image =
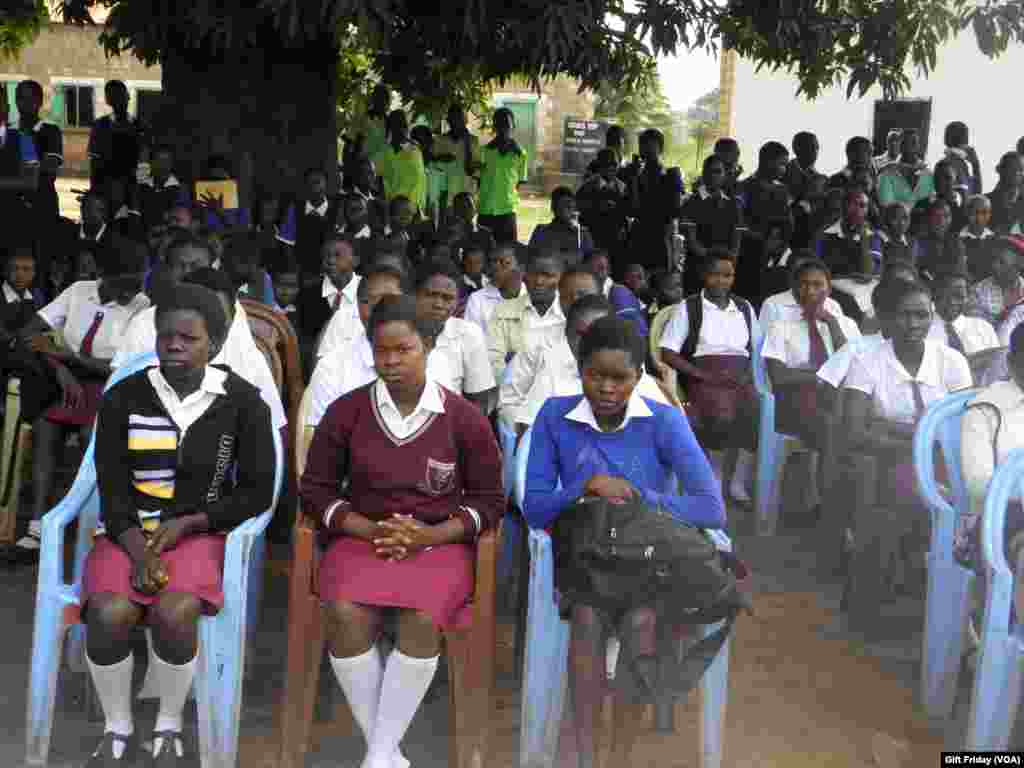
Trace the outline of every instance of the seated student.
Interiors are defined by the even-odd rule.
[[[964,245],[961,239],[955,235],[951,229],[951,217],[949,205],[944,199],[938,198],[928,204],[928,219],[924,230],[915,242],[915,264],[925,279],[932,280],[940,273],[955,271],[966,271],[966,258]]]
[[[598,152],[592,165],[594,172],[577,191],[576,198],[580,214],[580,222],[593,238],[594,246],[602,248],[611,253],[617,253],[621,249],[626,225],[626,214],[628,203],[628,191],[624,182],[617,177],[619,164],[614,151],[606,148]]]
[[[463,318],[478,325],[487,334],[490,319],[496,307],[504,300],[519,297],[526,290],[522,278],[523,274],[520,259],[524,260],[528,252],[525,246],[517,243],[507,243],[493,246],[488,252],[486,272],[491,284],[468,296]]]
[[[517,435],[522,435],[533,422],[546,399],[582,393],[577,353],[579,340],[596,320],[615,313],[608,299],[596,294],[588,294],[575,301],[567,312],[566,330],[563,340],[553,346],[530,345],[514,358],[509,367],[509,373],[500,390],[498,411],[505,422],[514,426]],[[666,404],[672,404],[656,379],[644,372],[637,387],[641,396]]]
[[[992,229],[1000,236],[1024,234],[1024,157],[1014,151],[1003,155],[997,167],[998,183],[987,196],[992,204]]]
[[[582,261],[581,266],[593,274],[597,278],[601,293],[607,298],[609,295],[614,285],[614,281],[611,276],[611,269],[610,254],[605,250],[601,248],[596,248]]]
[[[654,319],[662,309],[678,304],[683,299],[682,274],[677,271],[653,270],[649,278],[650,294],[650,300],[647,306],[647,314],[648,328],[652,324]]]
[[[949,229],[954,232],[959,232],[967,223],[967,218],[960,193],[956,190],[956,172],[948,160],[940,160],[935,166],[933,172],[934,192],[914,205],[911,214],[911,233],[916,237],[925,237],[932,228],[931,221],[933,206],[939,201],[944,201],[948,206],[950,217]]]
[[[799,436],[804,443],[819,451],[824,450],[828,443],[833,405],[830,392],[818,386],[817,371],[826,363],[830,356],[861,335],[858,327],[852,320],[840,313],[834,314],[824,307],[831,289],[831,273],[824,263],[816,259],[807,259],[799,263],[793,271],[794,291],[801,310],[800,317],[789,316],[766,326],[763,355],[775,395],[776,409],[776,431]]]
[[[47,273],[43,276],[41,291],[44,302],[50,302],[58,296],[73,283],[74,268],[70,258],[64,254],[57,254],[49,260]]]
[[[65,253],[72,253],[82,242],[105,247],[109,245],[113,234],[108,225],[108,207],[106,199],[97,191],[88,190],[80,198],[80,224],[63,219],[58,226],[60,233],[51,240],[51,247]]]
[[[728,492],[737,500],[748,501],[754,466],[753,455],[757,438],[757,396],[753,381],[752,358],[753,344],[759,333],[756,314],[748,301],[732,293],[735,276],[735,257],[727,251],[715,248],[710,253],[704,267],[704,290],[682,302],[665,328],[660,343],[662,361],[681,373],[681,385],[687,392],[689,403],[688,412],[706,452],[737,448],[740,452]]]
[[[300,276],[297,263],[293,258],[281,266],[277,271],[272,274],[275,296],[275,308],[282,312],[287,316],[295,327],[298,322],[298,311],[297,302],[300,291]]]
[[[163,219],[164,224],[169,228],[183,228],[194,234],[198,233],[199,225],[196,217],[193,212],[193,208],[188,204],[174,204],[166,210]]]
[[[714,474],[681,411],[641,396],[638,386],[646,353],[643,342],[629,323],[613,316],[596,320],[579,342],[578,353],[582,394],[548,399],[538,414],[534,425],[526,478],[525,517],[531,528],[551,527],[561,512],[582,496],[600,497],[614,501],[638,497],[646,504],[663,508],[680,524],[716,529],[725,527],[725,507]],[[650,605],[639,605],[620,616],[609,616],[598,607],[573,600],[571,595],[561,595],[562,607],[572,623],[568,665],[580,768],[596,767],[597,738],[605,681],[607,635],[618,632],[625,647],[638,657],[657,655],[657,608]],[[619,723],[642,719],[642,713],[623,693],[616,702]],[[630,765],[630,739],[618,740],[610,765]],[[672,477],[684,492],[668,487]]]
[[[486,340],[481,329],[474,324],[453,316],[458,301],[458,290],[461,274],[452,261],[434,258],[418,270],[414,294],[421,315],[440,325],[441,329],[436,338],[431,355],[446,358],[446,366],[452,373],[451,386],[453,391],[479,406],[486,413],[496,386],[489,362]]]
[[[983,195],[978,194],[970,196],[965,205],[967,224],[957,233],[964,247],[968,273],[972,284],[991,276],[991,264],[987,262],[988,250],[985,246],[985,241],[997,236],[988,226],[991,220],[992,210],[991,202]]]
[[[32,289],[35,273],[35,259],[32,246],[27,244],[13,249],[9,255],[5,257],[2,287],[0,294],[0,391],[6,398],[8,374],[17,374],[26,365],[36,364],[34,357],[16,333],[29,322],[44,303],[40,294]]]
[[[956,174],[955,189],[965,199],[971,195],[981,193],[982,187],[982,175],[980,162],[976,150],[970,145],[969,130],[965,122],[955,121],[947,125],[944,134],[945,158],[950,164]]]
[[[567,266],[573,266],[577,264],[594,250],[594,244],[589,229],[580,225],[575,193],[567,187],[561,186],[554,189],[551,195],[551,207],[553,218],[550,223],[538,225],[534,230],[528,246],[534,250],[559,253]]]
[[[105,249],[100,248],[95,244],[82,241],[78,246],[73,264],[73,271],[72,282],[91,280],[96,280],[99,272],[99,266],[104,260]]]
[[[862,168],[854,171],[845,188],[846,190],[858,189],[867,195],[869,203],[867,218],[872,227],[877,229],[882,226],[881,206],[878,200],[877,189],[877,177],[870,169]]]
[[[778,321],[800,321],[804,316],[805,312],[797,276],[801,266],[808,259],[799,259],[793,263],[790,269],[790,289],[768,297],[762,305],[759,315],[759,322],[761,327],[766,330],[774,323]],[[829,291],[824,298],[823,311],[834,316],[843,315],[842,307],[830,296],[831,286]]]
[[[878,232],[880,238],[882,242],[883,264],[887,264],[893,261],[913,262],[916,255],[913,241],[908,234],[910,223],[910,214],[906,204],[899,202],[893,202],[883,208],[883,229]]]
[[[400,247],[408,258],[415,260],[419,258],[421,245],[418,239],[418,233],[415,228],[416,210],[410,199],[403,195],[395,195],[388,204],[389,222],[383,233],[385,240],[389,245]]]
[[[357,307],[356,292],[360,277],[354,273],[358,266],[352,242],[335,235],[327,238],[321,247],[323,278],[319,284],[308,285],[301,288],[297,301],[298,334],[311,353],[315,351],[317,342],[330,322],[353,324],[357,322]]]
[[[467,301],[474,292],[485,289],[490,285],[490,281],[484,271],[487,249],[483,243],[476,240],[468,240],[462,242],[456,250],[461,251],[461,258],[462,274],[459,285],[459,302],[455,313],[456,317],[464,317]]]
[[[879,175],[878,195],[880,203],[884,205],[898,201],[913,207],[919,201],[927,198],[935,191],[933,175],[921,158],[921,147],[920,136],[916,130],[908,129],[903,132],[901,140],[901,157],[899,162],[888,165]]]
[[[852,187],[846,194],[846,202],[842,217],[839,222],[824,231],[816,244],[815,255],[829,267],[837,278],[833,283],[832,297],[842,306],[845,314],[860,323],[870,308],[870,290],[873,278],[879,274],[882,262],[882,244],[880,238],[867,221],[868,200],[864,192]]]
[[[935,314],[928,337],[962,353],[967,359],[977,380],[987,370],[995,354],[1002,346],[992,325],[982,318],[969,317],[964,314],[968,296],[968,281],[966,272],[941,273],[933,282]]]
[[[281,194],[275,190],[265,189],[257,192],[253,204],[253,222],[252,229],[261,242],[261,250],[264,255],[264,265],[270,273],[277,272],[291,261],[298,263],[295,255],[296,227],[294,206],[286,203]],[[223,241],[224,232],[212,230],[206,237],[212,241]]]
[[[226,320],[216,295],[200,286],[177,286],[156,311],[158,364],[124,379],[105,394],[100,410],[95,447],[95,463],[102,524],[85,562],[82,589],[82,615],[87,628],[87,664],[105,716],[104,736],[86,764],[91,767],[135,765],[141,751],[132,713],[133,632],[138,625],[150,628],[153,642],[149,673],[160,702],[152,737],[151,766],[198,765],[199,758],[183,735],[183,709],[195,675],[199,616],[218,612],[223,603],[222,575],[227,531],[270,507],[274,492],[274,451],[270,415],[256,388],[226,368],[209,365],[225,337]]]
[[[893,539],[904,543],[903,551],[915,552],[914,543],[927,542],[928,515],[924,511],[915,490],[912,443],[916,426],[930,404],[952,392],[970,387],[972,380],[968,363],[961,353],[927,338],[932,321],[932,297],[924,283],[895,280],[882,283],[879,312],[890,335],[885,342],[860,351],[854,358],[844,384],[844,432],[848,449],[877,456],[881,467],[879,505],[892,510],[886,519]],[[906,543],[906,534],[913,534],[913,542]]]
[[[147,230],[155,225],[163,223],[167,211],[176,205],[190,206],[190,198],[187,191],[174,174],[174,153],[169,145],[158,145],[152,151],[150,161],[150,174],[139,181],[137,189],[138,204],[144,225]]]
[[[336,217],[337,199],[328,196],[327,177],[322,168],[311,167],[304,173],[304,185],[301,198],[296,202],[295,221],[295,254],[302,272],[303,285],[319,282],[321,263],[321,248],[326,237],[334,231]]]
[[[368,745],[365,768],[388,768],[405,764],[399,744],[426,694],[438,664],[442,630],[465,624],[474,587],[474,543],[481,534],[494,527],[505,509],[500,452],[489,423],[479,410],[432,379],[426,361],[438,327],[418,313],[412,297],[387,297],[374,308],[367,327],[379,379],[334,401],[316,430],[299,491],[308,510],[322,521],[329,542],[319,568],[320,594],[329,615],[327,639],[331,665]],[[397,608],[397,645],[383,661],[378,646],[384,611]]]
[[[227,241],[220,263],[223,270],[235,285],[239,296],[251,299],[272,306],[274,302],[272,281],[264,265],[264,241],[257,233],[237,233]]]
[[[874,171],[873,160],[873,146],[870,139],[859,135],[848,140],[845,149],[847,164],[842,170],[830,177],[827,187],[835,189],[844,189],[855,173],[860,170],[867,169]]]
[[[646,313],[646,305],[642,298],[649,298],[646,271],[642,264],[628,264],[623,274],[623,284],[614,284],[609,292],[608,298],[618,316],[633,322],[638,333],[646,339],[648,335],[648,327]]]
[[[716,246],[725,248],[734,253],[739,253],[740,242],[745,228],[742,208],[737,198],[728,192],[726,166],[720,157],[714,154],[704,160],[701,182],[692,195],[684,202],[680,215],[680,230],[686,237],[688,257],[684,273],[684,292],[695,293],[700,289],[701,281],[699,272],[709,249]]]
[[[143,265],[141,255],[133,249],[115,249],[107,260],[107,268],[98,281],[76,282],[43,308],[21,330],[21,336],[28,341],[30,348],[41,356],[41,365],[25,370],[21,386],[22,418],[33,425],[33,506],[28,534],[16,543],[25,557],[36,556],[39,548],[42,516],[48,511],[59,438],[70,428],[78,428],[87,443],[115,351],[132,316],[149,305],[149,301],[141,292]],[[62,330],[65,347],[57,350],[46,333],[51,330]]]
[[[970,313],[975,316],[983,318],[997,328],[1001,325],[1005,318],[1006,312],[1024,298],[1024,279],[1021,275],[1020,258],[1017,248],[1008,239],[1000,237],[986,241],[990,250],[992,275],[973,286]]]
[[[558,300],[558,286],[565,268],[560,254],[553,252],[538,252],[534,251],[527,266],[524,280],[527,291],[516,298],[504,300],[496,307],[488,324],[488,352],[495,381],[501,385],[507,363],[529,343],[540,343],[543,338],[555,343],[564,332],[565,315]]]
[[[361,194],[350,192],[343,196],[340,211],[343,221],[337,231],[354,240],[370,240],[373,236],[373,230],[370,220],[370,212],[367,201]]]

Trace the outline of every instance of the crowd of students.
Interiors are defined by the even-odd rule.
[[[1021,407],[1024,217],[1022,145],[999,159],[993,191],[982,195],[982,167],[963,123],[948,126],[944,158],[927,167],[914,131],[890,134],[887,154],[876,158],[867,137],[846,142],[847,166],[830,176],[818,170],[819,139],[808,132],[760,147],[756,172],[742,179],[737,141],[720,138],[693,185],[662,163],[663,137],[655,129],[641,133],[633,162],[623,163],[624,133],[613,127],[577,191],[560,186],[551,193],[552,220],[519,244],[516,213],[529,159],[512,138],[512,113],[497,109],[489,144],[469,133],[463,108],[453,104],[444,135],[413,127],[382,87],[346,145],[340,172],[309,168],[297,195],[265,185],[236,205],[209,193],[198,195],[176,173],[174,153],[128,116],[124,83],[110,82],[104,91],[113,114],[96,122],[90,138],[91,178],[78,225],[60,217],[54,183],[62,161],[61,131],[40,119],[42,88],[28,80],[17,87],[20,125],[8,125],[6,101],[0,99],[0,215],[5,255],[1,375],[21,377],[22,413],[34,430],[32,523],[17,547],[29,555],[39,547],[39,521],[50,505],[55,461],[69,428],[88,436],[99,412],[96,461],[105,528],[89,558],[84,587],[89,666],[106,715],[105,735],[89,766],[124,766],[138,751],[129,693],[132,667],[130,629],[149,615],[161,708],[154,732],[155,765],[185,765],[181,712],[195,667],[195,621],[219,605],[224,531],[270,503],[271,431],[288,421],[269,366],[253,338],[240,296],[273,306],[290,320],[300,341],[310,406],[302,426],[311,447],[298,495],[332,536],[321,564],[321,593],[331,617],[330,661],[368,743],[368,768],[407,766],[398,745],[436,669],[440,629],[461,622],[472,587],[472,542],[501,517],[505,502],[495,430],[500,423],[520,436],[534,426],[523,514],[531,525],[548,526],[574,494],[654,499],[682,521],[714,529],[725,526],[722,484],[726,454],[736,455],[727,495],[749,502],[758,430],[753,364],[761,355],[777,398],[776,428],[829,451],[841,426],[847,448],[886,456],[885,504],[916,505],[909,468],[914,425],[931,402],[972,384],[993,384],[984,398],[1004,426],[973,416],[965,433],[965,455],[1006,456]],[[593,744],[592,684],[603,617],[577,605],[572,649],[581,744]],[[111,370],[155,349],[160,363],[101,394]],[[377,646],[383,608],[399,608],[399,644],[385,660]],[[231,181],[230,161],[218,155],[207,159],[202,180]],[[993,467],[973,462],[970,481],[975,508]],[[638,649],[651,644],[648,617],[629,616]],[[686,496],[664,489],[670,475],[682,481]],[[592,751],[581,746],[581,765],[592,765]]]

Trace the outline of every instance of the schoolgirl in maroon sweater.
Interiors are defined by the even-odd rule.
[[[457,626],[467,619],[474,578],[474,542],[481,532],[494,526],[504,510],[500,454],[488,421],[477,407],[427,377],[427,358],[441,325],[418,317],[414,298],[404,296],[383,298],[370,315],[367,329],[379,379],[338,399],[330,406],[315,432],[300,490],[303,501],[333,537],[320,564],[320,593],[330,615],[328,638],[332,666],[369,747],[364,768],[390,768],[405,764],[398,747],[434,675],[437,666],[442,628]],[[376,645],[385,609],[398,609],[398,646],[383,661]]]

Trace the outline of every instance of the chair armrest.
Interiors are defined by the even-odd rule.
[[[987,494],[981,526],[982,563],[988,574],[988,592],[986,596],[985,625],[1006,631],[1009,627],[1014,588],[1014,577],[1006,558],[1004,542],[1007,507],[1021,489],[1021,480],[1024,475],[1024,449],[1017,449],[1010,454],[994,475]]]
[[[952,504],[939,493],[938,484],[935,479],[935,439],[937,435],[935,418],[940,413],[936,411],[929,411],[919,424],[913,437],[913,460],[917,490],[929,510],[933,527],[938,526],[943,520],[956,521],[956,512]]]
[[[64,565],[65,535],[68,525],[82,516],[90,503],[98,504],[95,465],[93,459],[93,446],[91,441],[77,474],[66,496],[42,518],[39,581],[40,586],[56,587],[65,585]],[[82,568],[76,566],[75,588],[80,587]],[[86,553],[83,545],[81,553],[76,552],[76,561],[83,560]],[[79,541],[84,541],[86,532],[80,530]]]
[[[480,535],[476,543],[476,557],[475,574],[476,578],[474,592],[475,596],[488,594],[492,596],[495,592],[495,582],[499,540],[501,535],[502,521],[497,529],[489,530]]]

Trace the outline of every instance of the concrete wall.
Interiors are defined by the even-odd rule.
[[[928,162],[936,162],[943,154],[943,130],[950,121],[961,120],[969,124],[972,141],[980,156],[987,189],[995,182],[995,166],[1003,153],[1014,148],[1024,130],[1012,101],[1020,74],[1024,69],[1024,46],[1012,46],[1006,54],[994,61],[985,57],[978,48],[973,32],[967,31],[939,52],[937,67],[928,79],[917,77],[904,98],[932,98],[931,124],[928,145]],[[836,171],[845,164],[844,146],[847,139],[858,134],[872,137],[875,100],[881,98],[881,90],[873,90],[863,99],[846,100],[844,87],[827,90],[814,102],[796,98],[797,81],[786,73],[756,72],[752,62],[738,58],[735,69],[735,82],[731,92],[733,134],[740,142],[743,152],[743,164],[748,171],[754,171],[758,148],[767,140],[778,140],[789,146],[793,135],[800,130],[810,130],[818,134],[822,148],[819,168],[823,171]],[[728,85],[728,67],[723,66],[723,100]],[[729,118],[723,115],[723,124],[729,125]]]
[[[126,81],[132,101],[129,108],[134,114],[135,106],[135,94],[138,89],[159,90],[161,79],[160,66],[148,67],[130,54],[108,58],[97,40],[103,27],[80,27],[58,23],[49,23],[34,42],[22,50],[16,59],[0,61],[0,81],[37,80],[44,88],[43,116],[48,119],[54,88],[59,84],[71,82],[95,86],[95,114],[97,118],[110,112],[103,97],[103,84],[112,78]],[[88,139],[88,128],[69,127],[64,130],[65,154],[65,169],[68,174],[87,173],[86,147]]]

